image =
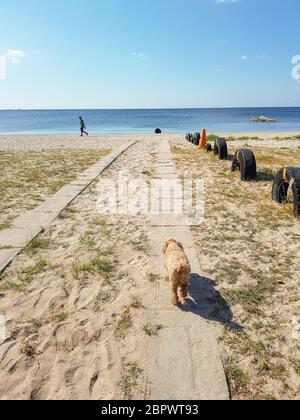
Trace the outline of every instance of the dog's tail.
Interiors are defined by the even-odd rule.
[[[179,264],[176,270],[177,273],[180,274],[188,274],[190,272],[190,268],[186,265],[186,262],[183,262]]]

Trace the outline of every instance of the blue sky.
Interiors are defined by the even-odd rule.
[[[0,37],[0,55],[6,64],[6,77],[0,80],[0,109],[19,108],[133,108],[190,107],[277,106],[300,106],[300,84],[292,78],[292,57],[300,54],[299,30],[300,0],[198,0],[1,0]]]

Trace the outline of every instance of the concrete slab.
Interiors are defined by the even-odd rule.
[[[21,250],[21,248],[13,248],[9,249],[0,249],[0,272],[2,272],[11,262],[19,253]]]
[[[5,247],[22,248],[26,246],[34,237],[40,233],[41,228],[39,224],[32,223],[31,225],[28,225],[21,228],[12,228],[4,230],[0,232],[0,248]]]
[[[41,230],[42,230],[57,217],[59,213],[57,211],[55,212],[37,212],[39,211],[34,212],[34,220],[33,217],[33,213],[32,211],[28,211],[18,217],[14,220],[13,226],[17,228],[22,228],[25,226],[33,223],[39,226],[40,226]]]
[[[185,226],[187,225],[186,218],[180,215],[176,215],[168,214],[162,215],[161,212],[157,212],[157,214],[152,214],[150,224],[153,227],[170,227]]]
[[[195,324],[195,320],[189,313],[182,317],[182,312],[173,310],[143,313],[143,324],[163,325],[163,329],[159,333],[155,340],[150,339],[146,348],[144,367],[144,373],[151,382],[151,400],[178,400],[182,401],[195,400],[228,400],[229,396],[224,373],[217,351],[210,352],[212,348],[217,348],[217,342],[211,329],[204,321],[200,321]]]
[[[84,187],[86,186],[88,182],[88,178],[79,178],[76,180],[71,182],[69,185],[74,186],[80,186]]]
[[[76,196],[72,198],[72,196],[65,196],[67,197],[57,195],[55,198],[50,197],[50,198],[36,208],[31,211],[34,213],[56,213],[56,218],[65,207],[66,207],[76,198],[78,194],[76,194]]]
[[[178,174],[174,172],[175,173],[162,173],[156,174],[154,175],[154,179],[168,179],[177,180],[179,179]]]
[[[74,197],[75,197],[81,193],[83,189],[83,186],[81,185],[67,185],[63,187],[59,190],[59,191],[54,194],[53,194],[51,198],[54,200],[59,197],[70,197],[74,199]]]

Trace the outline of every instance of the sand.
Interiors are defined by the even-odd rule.
[[[89,137],[83,137],[73,134],[34,135],[0,135],[0,151],[11,150],[18,151],[33,150],[43,150],[63,148],[78,149],[88,149],[109,148],[118,142],[129,141],[152,141],[157,137],[152,134],[94,134],[90,134]],[[224,132],[216,133],[221,137],[228,137],[232,136],[236,138],[245,137],[258,137],[265,140],[272,140],[277,137],[284,139],[284,138],[298,136],[299,132]],[[171,140],[180,141],[183,135],[182,133],[163,133],[159,138]],[[277,141],[278,147],[283,147],[284,143],[280,145]],[[295,143],[298,145],[300,140]],[[268,145],[269,141],[264,144]]]
[[[153,346],[164,325],[146,324],[141,314],[148,300],[147,290],[156,282],[165,282],[151,262],[151,227],[144,215],[99,215],[96,211],[97,191],[95,182],[40,236],[41,241],[33,249],[25,250],[0,277],[0,311],[5,315],[7,337],[0,347],[0,399],[148,399],[151,395],[151,385],[144,363],[144,352],[150,342]],[[297,341],[292,340],[292,321],[300,312],[297,296],[299,292],[299,279],[294,268],[299,262],[299,223],[288,213],[281,213],[273,219],[278,223],[261,232],[256,239],[258,244],[263,240],[271,244],[266,252],[285,248],[284,258],[292,253],[290,263],[291,272],[282,274],[288,286],[281,285],[274,298],[263,302],[262,309],[265,315],[265,324],[253,333],[252,318],[240,303],[230,302],[227,290],[251,284],[253,280],[238,270],[226,276],[222,269],[232,262],[240,250],[239,264],[246,264],[249,258],[247,251],[249,244],[242,232],[229,247],[218,253],[220,243],[226,243],[223,221],[227,211],[236,216],[234,230],[244,229],[245,220],[241,220],[243,209],[240,202],[220,202],[221,192],[215,193],[212,186],[218,185],[217,163],[210,160],[195,161],[194,155],[184,162],[176,162],[179,173],[195,173],[209,181],[206,193],[209,205],[204,228],[192,228],[195,245],[198,250],[202,274],[216,283],[216,295],[210,301],[212,315],[205,321],[214,327],[219,337],[222,354],[231,381],[234,398],[277,397],[297,399],[300,383],[296,368],[300,358]],[[190,149],[184,140],[182,134],[136,135],[98,135],[83,138],[73,135],[33,136],[0,136],[0,150],[31,151],[62,148],[112,149],[125,140],[138,140],[137,145],[122,156],[100,178],[117,180],[119,171],[125,171],[135,178],[141,178],[150,183],[154,173],[158,142],[170,140],[172,145]],[[257,346],[246,350],[231,343],[240,342],[231,330],[225,335],[222,327],[229,323],[242,325],[250,337],[248,341],[270,346],[272,356],[265,362],[273,376],[252,362],[257,353]],[[265,141],[250,141],[254,148],[286,150],[298,153],[300,140],[273,140],[279,133],[268,133]],[[263,263],[270,269],[278,260],[271,252]],[[274,320],[281,325],[272,341],[267,329],[274,327]],[[247,186],[249,195],[258,189],[258,183]],[[227,162],[218,166],[225,174],[229,172]],[[224,316],[224,304],[217,299],[221,296],[226,300],[228,306]],[[271,187],[269,181],[261,185],[264,193]],[[256,225],[250,213],[243,218]],[[236,141],[232,147],[236,147],[248,141]],[[264,317],[257,314],[257,322],[264,322]],[[235,188],[240,191],[240,181],[235,180]],[[231,278],[237,279],[237,284],[232,286]],[[271,369],[283,365],[285,369]],[[280,133],[283,138],[290,133]],[[277,204],[271,210],[276,212]],[[262,134],[247,133],[254,136]]]

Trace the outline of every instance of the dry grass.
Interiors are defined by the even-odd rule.
[[[300,227],[299,222],[293,217],[293,205],[281,206],[271,201],[272,178],[275,171],[281,166],[299,166],[300,158],[300,151],[296,149],[279,149],[252,147],[257,158],[259,175],[258,180],[251,182],[240,182],[239,173],[230,173],[230,162],[226,161],[221,162],[214,156],[190,147],[173,147],[174,160],[181,174],[188,178],[202,178],[206,181],[205,192],[205,223],[192,228],[195,241],[201,260],[205,262],[203,270],[205,275],[213,281],[222,298],[209,299],[212,306],[211,314],[218,322],[222,346],[226,357],[226,369],[231,385],[234,397],[240,399],[295,399],[300,392],[300,381],[296,379],[295,371],[300,350],[296,342],[291,340],[291,322],[293,315],[299,313],[299,300],[295,298],[299,292],[296,266],[299,255],[296,250],[296,242],[299,238]],[[240,330],[233,330],[228,323],[228,316],[240,326]],[[224,301],[232,313],[227,312],[224,317]],[[231,155],[236,149],[233,142],[229,146]]]
[[[137,362],[131,362],[131,363],[127,363],[123,368],[121,375],[121,380],[119,384],[119,386],[123,394],[123,398],[126,400],[132,400],[134,395],[134,393],[138,386],[138,383],[139,379],[143,372],[139,367]]]
[[[103,257],[99,251],[98,255],[87,261],[83,262],[74,261],[71,267],[71,271],[74,279],[82,281],[87,280],[90,276],[101,275],[108,283],[111,277],[115,271],[115,265],[113,261],[109,259]]]
[[[120,318],[116,326],[114,334],[116,340],[123,340],[126,338],[130,331],[133,326],[133,322],[131,313],[130,308],[125,308],[122,313]]]
[[[21,152],[0,152],[0,229],[8,228],[13,220],[24,211],[34,208],[40,204],[48,196],[53,194],[66,184],[72,181],[83,171],[109,153],[109,150],[47,150],[36,152],[31,151]]]
[[[159,331],[163,329],[163,326],[159,324],[160,325],[154,324],[149,323],[149,324],[144,325],[143,330],[146,335],[150,337],[153,337],[158,335]]]
[[[39,275],[45,272],[50,265],[49,262],[41,258],[39,258],[31,264],[26,266],[21,269],[14,272],[9,273],[5,272],[0,273],[0,291],[3,292],[10,290],[15,290],[20,292],[26,290],[27,286]]]
[[[63,312],[57,312],[52,315],[51,320],[53,324],[60,324],[66,321],[68,317],[68,314]]]
[[[50,241],[51,240],[40,237],[36,237],[38,238],[34,238],[30,244],[25,248],[25,252],[30,256],[36,255],[40,250],[47,250],[50,245]]]

